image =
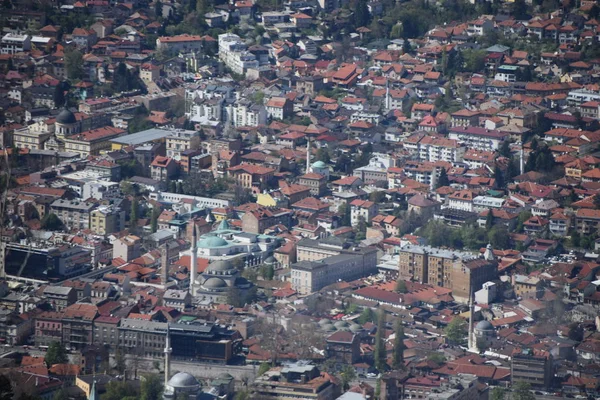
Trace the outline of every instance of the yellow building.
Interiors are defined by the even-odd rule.
[[[65,147],[65,151],[78,153],[84,158],[90,155],[100,155],[102,152],[111,151],[111,144],[110,140],[119,136],[120,136],[126,132],[122,129],[108,126],[106,127],[90,130],[64,138]]]
[[[106,235],[123,230],[125,226],[125,212],[117,208],[110,206],[101,206],[90,213],[90,230],[101,235]]]

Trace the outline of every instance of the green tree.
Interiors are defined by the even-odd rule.
[[[56,231],[63,229],[63,224],[56,214],[52,213],[50,213],[43,217],[41,221],[41,228],[45,230]]]
[[[462,343],[467,335],[467,331],[466,322],[462,318],[458,317],[454,317],[450,323],[446,327],[444,331],[447,338],[451,341],[455,343]]]
[[[366,0],[359,0],[354,11],[354,25],[356,28],[368,25],[370,17],[367,2]]]
[[[270,364],[266,362],[262,362],[260,366],[258,371],[257,376],[260,376],[267,372],[271,367],[271,364]]]
[[[363,325],[368,322],[373,322],[375,319],[375,314],[371,308],[367,307],[365,307],[362,312],[358,320],[361,325]]]
[[[14,393],[10,379],[5,376],[6,375],[0,375],[0,400],[13,400]]]
[[[396,283],[396,286],[395,291],[398,293],[403,294],[408,292],[407,286],[405,281],[401,279],[398,279]]]
[[[518,20],[524,20],[529,19],[529,15],[527,13],[527,5],[525,1],[526,0],[516,0],[512,3],[511,8],[511,14]]]
[[[438,188],[450,185],[449,178],[448,178],[446,169],[443,167],[442,166],[437,182],[436,188]]]
[[[155,233],[157,231],[158,227],[158,216],[159,218],[161,212],[159,208],[155,206],[152,208],[151,223],[151,229],[152,233]]]
[[[138,218],[138,201],[136,197],[134,197],[131,203],[130,218],[130,228],[135,230],[137,226]]]
[[[154,8],[155,16],[157,19],[163,17],[163,5],[160,0],[156,0]]]
[[[65,103],[66,98],[64,92],[64,87],[62,82],[59,82],[55,87],[55,88],[53,96],[53,100],[56,108],[63,106]]]
[[[486,218],[486,225],[485,223],[486,228],[488,231],[493,227],[494,223],[494,218],[493,213],[491,208],[489,208],[488,211]]]
[[[316,160],[324,162],[325,164],[329,164],[331,160],[330,157],[329,153],[327,149],[321,147],[321,148],[318,149],[316,155]]]
[[[492,246],[493,248],[498,249],[507,249],[510,245],[510,241],[508,229],[502,225],[496,225],[491,228],[488,232],[488,241]]]
[[[162,399],[163,385],[162,380],[160,375],[156,374],[151,374],[145,376],[141,383],[141,387],[140,400],[158,400]]]
[[[381,373],[385,370],[387,354],[386,350],[385,341],[385,334],[386,326],[385,322],[386,318],[385,315],[385,311],[381,309],[378,314],[378,320],[376,336],[375,341],[375,345],[374,356],[375,366]]]
[[[81,52],[76,49],[71,50],[66,50],[64,54],[64,63],[68,79],[74,80],[78,80],[82,78],[83,72],[83,56]]]
[[[69,396],[67,392],[64,388],[62,388],[57,391],[54,394],[52,398],[52,400],[69,400]]]
[[[396,321],[395,334],[394,347],[393,354],[392,367],[395,369],[404,369],[404,351],[406,348],[404,341],[405,337],[404,334],[404,330],[402,324],[400,320]]]
[[[106,392],[101,396],[101,400],[124,400],[127,398],[137,398],[138,394],[136,390],[129,382],[125,381],[110,381],[106,386]]]
[[[350,384],[355,378],[356,380],[356,373],[354,368],[350,365],[346,365],[343,370],[341,374],[342,382],[342,387],[344,391],[346,391],[350,388]]]
[[[568,337],[572,340],[577,342],[581,342],[583,340],[584,336],[584,330],[582,325],[578,323],[573,323],[569,325]]]
[[[443,364],[446,360],[446,359],[443,354],[437,352],[433,352],[428,355],[427,359],[434,362],[438,364]]]
[[[45,363],[49,367],[56,364],[63,364],[68,362],[67,352],[64,346],[59,341],[53,341],[49,346],[44,359]]]
[[[123,352],[120,348],[117,348],[114,359],[115,359],[115,364],[114,369],[116,370],[118,374],[123,375],[125,375],[124,374],[126,370],[126,360],[125,356]]]
[[[483,72],[485,65],[485,60],[486,54],[485,50],[464,50],[462,53],[462,57],[464,61],[463,67],[465,71],[477,73],[478,72]]]
[[[351,212],[350,207],[347,203],[343,203],[339,206],[338,210],[338,214],[342,217],[341,218],[340,222],[341,226],[351,226]]]
[[[234,307],[240,307],[243,305],[242,302],[242,298],[240,290],[236,287],[232,286],[228,288],[227,295],[227,304],[228,304]]]
[[[581,236],[579,232],[575,229],[574,229],[571,234],[570,239],[570,243],[572,247],[580,247],[581,243]]]
[[[384,191],[374,191],[369,194],[369,200],[378,204],[384,202],[386,199],[386,192]]]
[[[504,400],[506,396],[506,389],[499,387],[495,387],[491,390],[490,395],[490,400]]]
[[[513,387],[512,400],[535,400],[535,395],[531,392],[531,388],[530,384],[525,382],[519,381],[514,384]]]
[[[374,394],[376,399],[379,399],[381,395],[381,378],[377,378],[375,392]]]

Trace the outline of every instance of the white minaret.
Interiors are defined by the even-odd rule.
[[[389,111],[391,107],[390,97],[389,90],[389,80],[386,80],[386,92],[385,105],[386,111]]]
[[[190,255],[190,278],[189,290],[192,295],[194,295],[194,285],[197,273],[197,245],[196,226],[193,220],[190,222],[193,224],[192,233],[192,239]]]
[[[309,173],[310,171],[310,165],[311,153],[310,155],[311,144],[310,137],[308,138],[307,147],[307,153],[306,168],[306,172],[304,173]]]
[[[167,326],[166,339],[164,352],[165,356],[165,364],[164,371],[165,369],[164,378],[164,385],[166,389],[166,387],[170,377],[170,356],[172,352],[172,350],[170,340],[170,335],[169,326],[167,322]]]
[[[520,174],[524,174],[524,151],[523,146],[521,146],[520,153]]]
[[[469,296],[470,296],[469,301],[469,305],[470,315],[469,319],[468,338],[468,350],[472,352],[477,352],[477,349],[475,348],[474,337],[474,325],[473,327],[474,311],[473,290],[471,289]]]

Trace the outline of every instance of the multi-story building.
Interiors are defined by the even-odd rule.
[[[71,287],[53,286],[49,286],[45,288],[43,293],[54,310],[60,312],[77,301],[77,293],[75,289]]]
[[[156,39],[156,50],[165,50],[175,52],[189,52],[198,51],[202,50],[204,46],[205,38],[198,35],[181,34],[181,35],[164,37],[160,37]]]
[[[553,363],[551,355],[545,356],[537,356],[533,355],[533,351],[529,349],[526,349],[519,354],[513,354],[511,361],[511,380],[512,384],[519,382],[524,382],[529,384],[535,388],[548,388],[551,386],[553,377]]]
[[[106,235],[123,230],[125,226],[125,211],[120,209],[119,207],[109,206],[101,206],[91,212],[90,217],[90,229],[97,234],[102,235]]]
[[[247,100],[241,99],[236,104],[231,106],[232,112],[231,111],[233,126],[238,127],[246,126],[251,127],[262,125],[266,125],[267,121],[267,112],[265,106],[261,104],[253,104]]]
[[[419,150],[418,154],[420,160],[432,162],[443,161],[453,163],[462,162],[466,147],[459,144],[457,140],[428,136],[424,136],[418,143]]]
[[[327,178],[323,175],[316,173],[310,172],[303,175],[298,178],[298,184],[309,187],[311,195],[317,197],[321,196],[325,193],[327,186]]]
[[[235,179],[238,184],[244,188],[249,189],[256,188],[259,192],[265,189],[273,178],[275,171],[274,169],[266,167],[249,164],[241,164],[227,169],[228,175]]]
[[[53,342],[61,342],[63,337],[62,328],[62,320],[63,316],[62,312],[46,311],[35,316],[35,326],[34,341],[36,346],[48,346]]]
[[[83,303],[77,303],[67,307],[64,311],[62,320],[63,338],[62,342],[65,347],[79,350],[92,343],[93,343],[93,321],[98,315],[98,309],[95,305]]]
[[[276,119],[283,120],[293,115],[293,103],[288,99],[284,97],[272,97],[266,104],[266,110],[269,117]]]
[[[199,132],[190,130],[175,130],[171,135],[166,138],[166,155],[176,160],[180,159],[181,152],[187,150],[194,150],[199,148],[201,140]]]
[[[31,50],[31,37],[28,35],[24,35],[12,33],[8,33],[4,35],[0,41],[0,54],[13,54]]]
[[[576,228],[579,233],[587,235],[588,234],[594,234],[600,230],[600,210],[588,209],[580,208],[582,209],[578,209],[575,215]]]
[[[77,153],[83,158],[85,158],[91,155],[99,155],[103,152],[111,150],[111,145],[110,140],[119,136],[120,136],[126,132],[122,129],[108,126],[107,127],[99,128],[86,131],[73,135],[64,138],[65,151]]]
[[[114,351],[119,345],[119,332],[118,330],[121,319],[120,317],[108,316],[98,316],[93,322],[94,344],[99,345],[108,346],[109,350]]]
[[[225,33],[218,36],[219,57],[234,73],[243,75],[250,69],[255,69],[259,67],[259,62],[256,58],[256,56],[248,51],[246,45],[239,36],[231,33]]]
[[[467,303],[471,294],[481,289],[484,283],[497,279],[498,273],[498,264],[494,256],[490,245],[489,244],[483,257],[469,260],[462,260],[462,263],[454,265],[451,275],[451,288],[454,299],[458,302]]]
[[[272,207],[264,207],[257,204],[253,205],[251,209],[245,210],[243,216],[241,217],[242,223],[242,229],[244,232],[255,233],[259,234],[264,232],[266,228],[268,228],[278,224],[281,224],[285,226],[289,226],[292,216],[292,211],[287,209]]]
[[[504,132],[471,126],[468,127],[456,126],[451,128],[450,128],[448,137],[451,139],[456,140],[461,144],[468,148],[472,148],[480,150],[498,150],[504,140],[508,139],[510,135],[508,132]]]
[[[326,349],[328,358],[342,364],[353,364],[357,362],[360,357],[360,339],[358,335],[349,331],[339,331],[334,333],[326,339]]]
[[[369,223],[373,217],[377,214],[378,210],[378,205],[372,201],[355,199],[350,203],[351,213],[351,220],[352,226],[356,226],[362,216],[365,222]]]
[[[68,229],[89,229],[90,225],[90,217],[91,213],[95,208],[97,204],[76,200],[68,200],[58,199],[53,202],[50,207],[50,211],[55,214],[63,223]]]
[[[332,400],[337,398],[339,389],[337,388],[336,383],[327,376],[321,374],[317,367],[313,365],[289,365],[282,367],[273,368],[262,375],[255,380],[253,386],[254,390],[259,398],[266,399],[301,398],[305,399],[324,400]]]
[[[309,294],[335,282],[354,280],[372,273],[376,268],[378,256],[377,249],[368,247],[351,247],[349,243],[343,243],[335,238],[320,240],[320,241],[304,239],[297,243],[297,263],[291,265],[291,275],[292,287],[301,294]]]

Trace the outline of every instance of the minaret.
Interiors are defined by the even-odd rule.
[[[92,386],[90,390],[89,399],[90,400],[99,400],[99,397],[97,392],[96,383],[96,379],[94,375]]]
[[[192,232],[192,239],[190,257],[190,277],[189,292],[194,296],[194,285],[196,277],[197,271],[197,242],[196,227],[195,222],[191,221],[193,225]]]
[[[523,146],[521,146],[520,153],[520,174],[524,174],[524,151]]]
[[[310,165],[311,153],[310,155],[311,144],[310,137],[308,138],[307,147],[307,156],[306,165],[306,169],[305,173],[309,173],[310,171]]]
[[[386,111],[390,111],[390,102],[389,85],[389,80],[386,80],[386,92],[385,105]]]
[[[168,281],[168,251],[167,244],[163,244],[160,248],[161,258],[161,286],[162,284],[165,288]]]
[[[164,352],[165,354],[165,364],[164,371],[165,369],[164,378],[164,385],[166,389],[166,387],[170,377],[170,356],[172,352],[172,350],[170,340],[170,335],[169,326],[167,322],[167,326],[166,339]]]
[[[473,292],[471,288],[469,296],[469,305],[470,315],[469,319],[468,338],[468,350],[470,351],[474,351],[475,347],[473,342],[474,336],[474,329],[473,325],[474,313],[474,309]]]

